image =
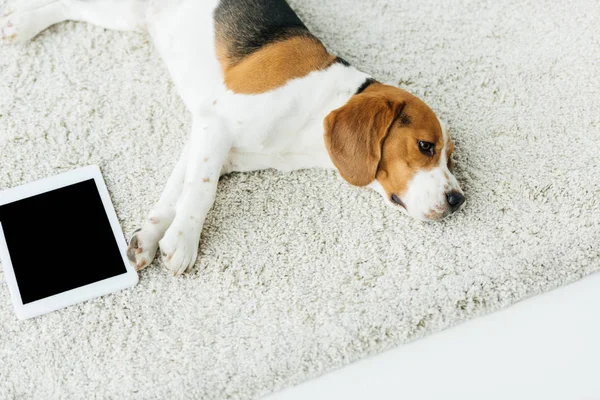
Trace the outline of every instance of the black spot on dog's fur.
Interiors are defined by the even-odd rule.
[[[411,124],[411,118],[407,115],[403,113],[399,116],[399,118],[398,119],[401,126],[406,126]]]
[[[217,41],[226,44],[228,53],[234,63],[255,52],[264,46],[279,41],[284,41],[292,37],[299,36],[313,37],[308,29],[285,0],[221,0],[214,13]]]
[[[372,78],[369,78],[365,80],[365,81],[357,90],[355,94],[357,95],[361,93],[365,90],[371,85],[378,82],[376,80]]]
[[[351,66],[351,64],[347,61],[344,59],[340,57],[336,57],[335,62],[343,65],[347,67]]]

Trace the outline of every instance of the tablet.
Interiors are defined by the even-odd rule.
[[[99,168],[95,166],[89,166],[22,186],[0,192],[0,258],[16,314],[19,319],[32,318],[77,303],[134,286],[138,281],[138,275],[126,258],[127,245]]]

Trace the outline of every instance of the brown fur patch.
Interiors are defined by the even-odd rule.
[[[340,172],[343,178],[351,184],[358,186],[365,186],[372,182],[375,178],[382,155],[382,145],[397,116],[401,113],[404,103],[391,101],[369,88],[384,85],[374,84],[360,94],[354,96],[342,107],[330,113],[325,120],[325,143],[334,164]]]
[[[260,49],[237,62],[227,52],[227,47],[223,44],[217,44],[217,55],[223,71],[225,84],[231,90],[237,93],[248,94],[254,94],[263,93],[285,85],[290,80],[303,77],[314,71],[325,69],[335,62],[335,56],[329,54],[321,42],[315,37],[305,36],[295,36],[282,41],[274,42],[266,45]]]
[[[409,183],[417,172],[431,169],[438,165],[444,143],[442,130],[437,118],[431,109],[418,98],[399,89],[392,88],[386,90],[388,96],[394,96],[393,92],[398,91],[395,96],[401,96],[406,103],[402,114],[407,116],[411,120],[410,125],[405,125],[400,121],[392,126],[384,143],[377,178],[388,194],[404,195]],[[420,152],[418,144],[419,140],[435,144],[435,154],[431,157]]]
[[[453,166],[452,155],[454,151],[454,142],[450,139],[448,144],[447,151],[447,166],[450,171],[452,171]]]
[[[362,93],[354,96],[341,108],[332,112],[325,120],[325,141],[332,160],[342,175],[349,183],[359,186],[367,185],[377,178],[389,195],[394,194],[401,195],[406,191],[408,183],[417,171],[434,168],[439,162],[440,152],[444,144],[441,127],[433,111],[419,99],[409,93],[397,88],[376,83],[371,85]],[[421,153],[417,141],[427,141],[435,144],[435,155],[431,157]],[[403,123],[401,116],[411,119],[409,126]]]

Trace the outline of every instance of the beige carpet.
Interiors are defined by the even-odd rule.
[[[377,194],[346,185],[335,173],[322,171],[238,174],[223,178],[216,205],[205,225],[197,269],[182,278],[173,278],[157,264],[146,269],[137,287],[21,323],[14,317],[4,277],[0,272],[0,398],[250,399],[305,380],[358,359],[407,342],[575,280],[600,269],[600,9],[596,1],[403,1],[293,0],[292,5],[330,49],[381,80],[396,83],[422,97],[449,124],[456,143],[456,173],[469,199],[466,209],[442,223],[424,224],[409,219],[386,207]],[[52,28],[25,47],[0,46],[0,190],[88,164],[100,165],[125,232],[132,232],[158,197],[189,130],[191,121],[149,39],[141,34],[110,32],[82,23],[66,23]],[[48,256],[47,268],[58,268],[67,246]]]

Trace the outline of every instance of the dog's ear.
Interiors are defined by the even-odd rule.
[[[404,107],[404,102],[391,100],[387,97],[376,92],[368,93],[364,92],[352,97],[345,105],[329,114],[324,121],[325,129],[325,143],[331,159],[343,178],[352,185],[359,186],[366,186],[375,180],[382,153],[382,145],[392,125]]]

